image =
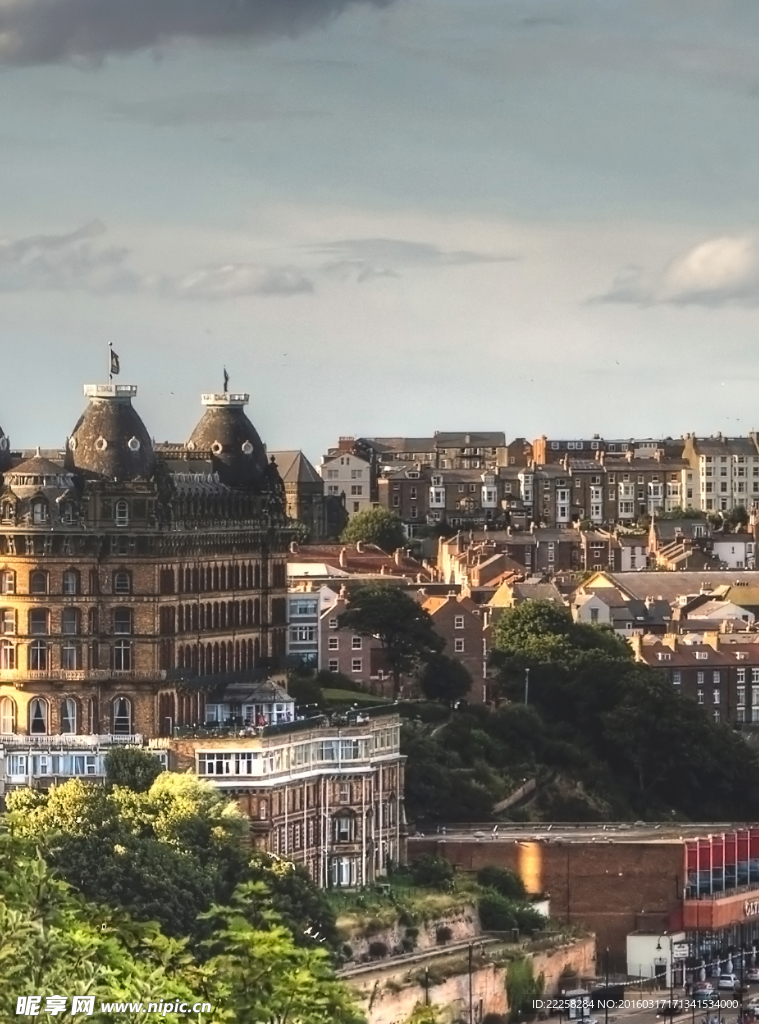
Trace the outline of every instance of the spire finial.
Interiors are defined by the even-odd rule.
[[[229,379],[229,375],[225,366],[223,369],[223,390],[225,394],[228,392]]]

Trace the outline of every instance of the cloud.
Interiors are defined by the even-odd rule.
[[[96,220],[72,232],[56,235],[36,235],[14,241],[0,238],[0,292],[13,292],[35,290],[60,290],[64,291],[83,290],[100,294],[135,290],[145,282],[125,265],[129,251],[123,247],[99,246],[94,242],[106,232],[105,225]]]
[[[431,243],[379,237],[370,238],[346,239],[309,247],[312,253],[328,258],[321,268],[323,273],[351,278],[360,282],[377,277],[400,277],[399,270],[406,268],[458,266],[482,263],[506,262],[519,258],[512,255],[496,255],[464,250],[448,250]]]
[[[639,267],[628,267],[619,274],[607,292],[590,301],[598,302],[649,305],[659,304],[712,306],[735,305],[759,305],[759,251],[756,240],[746,236],[722,236],[705,241],[675,258],[657,275],[648,275]]]
[[[295,267],[272,267],[246,263],[204,268],[176,280],[165,280],[164,289],[167,293],[179,298],[219,300],[255,295],[274,295],[289,296],[312,292],[314,288],[312,281]]]
[[[112,106],[110,112],[113,117],[120,120],[129,120],[156,127],[170,127],[201,124],[224,124],[278,120],[308,119],[326,116],[322,111],[306,109],[288,110],[250,95],[236,92],[202,93],[142,101],[118,103]]]
[[[360,2],[384,7],[393,0],[1,0],[0,5],[0,62],[11,64],[36,64],[68,60],[100,60],[111,53],[125,53],[181,39],[207,40],[244,37],[257,38],[296,34],[336,17],[346,9]]]
[[[105,244],[106,226],[98,219],[73,231],[60,234],[36,235],[14,240],[0,238],[0,293],[28,291],[79,291],[97,295],[137,292],[178,300],[228,301],[249,296],[292,296],[313,293],[320,282],[361,283],[376,278],[400,278],[400,270],[424,267],[441,267],[505,261],[514,257],[489,255],[466,250],[446,250],[433,244],[382,238],[347,240],[298,249],[294,260],[271,263],[260,261],[232,262],[198,267],[192,270],[168,269],[149,276],[132,268],[129,248]]]

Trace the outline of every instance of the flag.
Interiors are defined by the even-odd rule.
[[[229,375],[225,367],[223,372],[224,380],[224,386],[223,388],[225,394],[228,390],[229,379]]]
[[[120,363],[119,356],[111,348],[110,353],[110,374],[114,375],[118,375],[120,372]]]

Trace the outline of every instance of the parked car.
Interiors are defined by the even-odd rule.
[[[718,987],[721,990],[730,990],[735,991],[740,988],[740,981],[737,975],[725,973],[719,976]]]
[[[759,982],[759,967],[753,967],[747,969],[745,973],[745,979],[750,982]]]
[[[709,981],[700,981],[695,983],[694,988],[694,995],[698,998],[712,996],[714,993],[714,985]]]

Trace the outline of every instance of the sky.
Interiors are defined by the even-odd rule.
[[[436,430],[500,429],[514,436],[678,436],[685,432],[741,434],[759,425],[759,5],[749,0],[161,0],[0,0],[0,423],[14,446],[62,446],[84,405],[81,385],[105,379],[109,342],[121,357],[121,382],[138,384],[137,407],[155,440],[186,440],[201,413],[200,392],[220,389],[226,365],[232,390],[250,392],[249,413],[269,448],[301,448],[315,461],[340,435],[427,435]]]

